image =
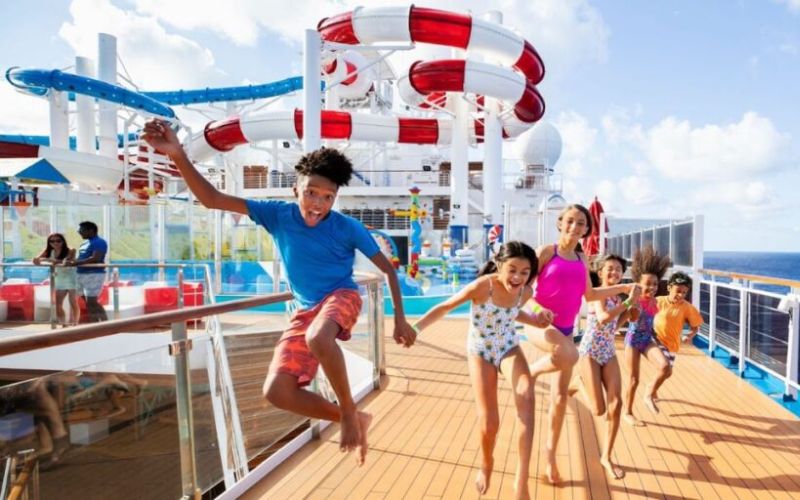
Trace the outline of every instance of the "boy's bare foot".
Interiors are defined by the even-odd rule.
[[[493,468],[493,461],[488,463],[484,463],[479,470],[476,475],[475,483],[476,489],[481,495],[485,494],[488,490],[490,485],[490,480]]]
[[[657,414],[659,413],[659,410],[655,403],[654,398],[650,395],[645,395],[644,398],[643,397],[645,405],[652,413]]]
[[[340,426],[341,425],[340,451],[345,452],[350,452],[357,448],[360,444],[362,439],[359,421],[358,412],[343,412],[341,414]]]
[[[557,465],[555,455],[547,457],[548,462],[546,466],[546,472],[547,478],[550,484],[555,485],[561,482],[562,479]]]
[[[600,462],[604,469],[605,469],[609,479],[619,479],[623,478],[625,474],[624,470],[615,464],[612,463],[610,459],[605,458],[601,458]]]
[[[358,466],[362,466],[364,464],[366,455],[368,450],[368,444],[367,440],[368,430],[371,424],[373,418],[371,414],[364,412],[358,412],[359,423],[360,427],[360,434],[361,438],[359,442],[358,449],[357,462]]]
[[[635,418],[633,414],[627,413],[623,415],[623,420],[629,425],[636,427],[640,427],[644,426],[644,423]]]

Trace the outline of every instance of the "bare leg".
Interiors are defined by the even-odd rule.
[[[474,391],[479,425],[482,465],[476,476],[475,485],[478,492],[482,495],[488,491],[493,467],[493,452],[499,425],[499,417],[497,395],[498,374],[495,365],[489,363],[477,355],[470,354],[468,358],[468,365],[470,377]]]
[[[630,346],[625,346],[625,359],[629,374],[629,381],[628,386],[625,392],[624,410],[623,419],[629,424],[635,426],[643,425],[633,416],[633,403],[637,387],[638,387],[640,370],[640,354],[639,350]]]
[[[518,346],[506,356],[501,363],[501,369],[506,379],[510,381],[514,392],[514,398],[517,414],[518,433],[517,440],[519,456],[515,480],[516,499],[526,499],[530,498],[528,483],[530,472],[530,462],[532,451],[532,443],[534,431],[534,386],[524,354]]]
[[[79,324],[80,310],[77,297],[77,290],[68,290],[68,297],[70,309],[70,325],[75,325]]]
[[[655,379],[648,388],[644,396],[645,405],[655,414],[659,414],[659,410],[654,399],[658,389],[666,379],[670,377],[672,373],[669,363],[659,347],[651,344],[645,352],[645,356],[655,367],[658,371]]]
[[[578,369],[580,376],[581,383],[579,387],[583,388],[592,413],[597,416],[601,416],[606,412],[605,397],[603,391],[601,369],[600,365],[590,356],[582,356],[578,363]]]
[[[347,451],[359,448],[358,461],[359,465],[363,464],[367,451],[367,440],[366,431],[359,419],[357,408],[351,394],[344,356],[335,338],[341,329],[339,325],[329,319],[319,318],[310,325],[306,335],[306,340],[313,355],[317,358],[337,397],[341,411],[341,447]]]
[[[107,316],[105,310],[102,305],[98,301],[98,297],[94,297],[86,296],[87,307],[87,311],[89,315],[90,322],[96,322],[107,321]]]
[[[561,478],[556,462],[556,450],[564,420],[568,396],[569,384],[571,379],[573,367],[578,360],[578,353],[575,347],[572,335],[565,336],[555,328],[550,327],[545,330],[544,337],[551,354],[539,360],[534,365],[531,375],[533,379],[537,370],[539,374],[551,371],[556,371],[556,382],[551,385],[551,401],[548,414],[549,420],[549,430],[546,445],[546,449],[548,464],[546,468],[548,479],[552,484],[560,482]]]
[[[302,389],[298,384],[296,377],[286,374],[269,374],[264,384],[263,393],[267,400],[275,406],[284,410],[312,418],[328,420],[334,422],[341,422],[341,411],[340,407],[317,394]],[[358,424],[365,434],[373,417],[369,414],[364,412],[357,412]],[[344,446],[340,445],[341,451],[349,451],[353,448],[345,450]]]
[[[65,313],[63,306],[64,299],[67,294],[67,290],[56,290],[56,313],[58,322],[61,326],[66,324]]]
[[[607,404],[607,410],[605,414],[606,420],[606,433],[604,446],[601,455],[601,464],[605,469],[610,479],[619,479],[624,477],[624,471],[612,462],[611,455],[620,424],[621,404],[620,398],[621,388],[621,375],[619,365],[615,355],[607,364],[602,367],[602,380],[606,390]]]

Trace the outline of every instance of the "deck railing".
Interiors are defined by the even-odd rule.
[[[265,405],[260,391],[273,346],[287,322],[286,315],[228,314],[257,312],[260,307],[291,300],[289,292],[268,295],[44,332],[24,333],[6,331],[0,342],[0,373],[4,386],[0,387],[0,448],[6,463],[3,485],[30,484],[32,498],[125,496],[130,492],[144,498],[198,498],[202,493],[223,483],[228,490],[253,473],[249,465],[268,448],[272,456],[257,467],[263,475],[288,453],[276,443],[298,432],[292,443],[309,440],[321,425]],[[384,368],[383,339],[383,278],[366,276],[357,279],[365,302],[352,339],[344,346],[353,395],[358,398],[377,387]],[[206,321],[207,329],[191,331],[186,327],[199,319]],[[318,379],[320,394],[327,395],[325,379]]]
[[[701,277],[698,284],[700,311],[705,321],[700,333],[708,342],[708,352],[713,355],[716,349],[722,349],[730,354],[732,362],[736,362],[738,373],[743,376],[749,363],[781,381],[785,398],[795,399],[799,388],[798,360],[800,353],[800,282],[796,281],[730,272],[700,269],[697,274]],[[757,284],[788,287],[788,291],[784,293],[763,290],[753,287]]]

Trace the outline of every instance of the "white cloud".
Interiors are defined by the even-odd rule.
[[[793,13],[800,13],[800,0],[777,0],[777,2],[781,4],[785,4],[788,10]]]
[[[588,171],[600,164],[601,155],[597,145],[598,130],[592,127],[585,117],[573,111],[561,112],[554,123],[562,137],[562,153],[561,158],[556,165],[556,172],[562,174],[568,178],[576,180],[586,175]]]
[[[725,182],[706,183],[703,187],[692,192],[690,196],[692,205],[699,211],[713,207],[726,206],[734,209],[747,220],[754,220],[768,212],[780,208],[776,202],[776,197],[773,189],[762,181],[731,181]]]
[[[79,54],[96,59],[97,49],[97,32],[104,32],[117,36],[117,51],[131,77],[140,88],[151,90],[167,90],[181,88],[204,87],[219,79],[220,73],[214,69],[215,61],[211,52],[196,42],[182,36],[167,33],[155,18],[144,16],[115,7],[109,0],[73,0],[69,10],[73,20],[63,23],[58,34]],[[123,72],[122,66],[118,66],[118,71]]]
[[[20,133],[31,135],[39,134],[44,135],[49,134],[48,117],[48,106],[45,100],[17,92],[11,85],[3,84],[0,87],[0,107],[3,111],[0,117],[0,129],[3,133],[10,134]]]
[[[304,30],[316,27],[321,19],[351,10],[356,6],[366,4],[361,0],[271,0],[267,8],[262,0],[242,0],[229,2],[221,9],[218,2],[207,0],[172,0],[168,2],[157,0],[134,0],[137,11],[183,30],[207,29],[238,44],[254,45],[261,30],[269,31],[295,43],[302,42]],[[504,13],[504,23],[516,30],[534,45],[543,58],[550,74],[565,75],[569,69],[586,62],[605,62],[607,58],[609,30],[598,10],[589,4],[588,0],[503,0],[491,5]],[[489,10],[485,1],[467,0],[457,3],[457,9],[453,9],[453,2],[444,0],[432,0],[425,3],[425,7],[472,12],[479,16]],[[431,56],[431,48],[419,48],[393,56],[398,71],[404,71],[410,61]],[[386,6],[398,4],[396,0],[372,0],[368,6]]]
[[[707,125],[695,128],[687,121],[680,121],[672,117],[667,118],[646,132],[645,142],[641,146],[648,160],[666,177],[676,179],[709,180],[722,180],[754,175],[779,168],[785,160],[783,156],[790,137],[777,131],[770,120],[753,112],[746,112],[738,123],[723,125]]]
[[[654,184],[650,178],[641,176],[629,176],[620,180],[619,184],[624,200],[634,205],[645,205],[654,203],[659,199]]]

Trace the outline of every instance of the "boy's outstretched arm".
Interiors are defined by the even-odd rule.
[[[394,313],[395,323],[393,337],[396,343],[401,344],[405,347],[409,347],[414,344],[416,337],[416,332],[410,324],[406,320],[402,301],[402,297],[399,284],[395,270],[391,263],[382,252],[379,252],[369,259],[387,276],[388,282],[394,308]],[[382,303],[377,306],[382,307]]]
[[[165,120],[154,119],[146,122],[141,138],[147,142],[150,146],[166,154],[172,159],[190,190],[206,208],[224,210],[248,215],[249,213],[246,201],[242,198],[223,193],[218,190],[194,167],[180,143],[175,132]]]

